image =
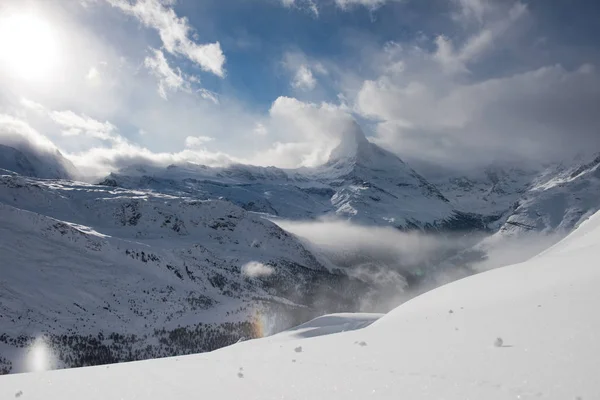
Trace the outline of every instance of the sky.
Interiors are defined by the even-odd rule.
[[[130,164],[149,163],[161,165],[189,162],[218,166],[236,163],[285,167],[314,166],[323,163],[356,121],[370,140],[395,153],[413,165],[429,170],[476,170],[492,163],[548,162],[567,158],[580,152],[600,152],[600,47],[597,43],[600,5],[596,0],[206,0],[4,0],[0,8],[0,141],[60,151],[87,177],[99,177]]]

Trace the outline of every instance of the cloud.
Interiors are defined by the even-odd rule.
[[[258,278],[267,277],[271,275],[275,272],[273,268],[267,265],[255,261],[251,261],[243,265],[241,269],[242,274],[246,277],[251,278]]]
[[[184,56],[198,65],[204,70],[212,73],[220,77],[225,77],[224,65],[226,60],[219,42],[204,44],[198,44],[190,38],[193,31],[186,17],[178,17],[174,10],[168,6],[171,2],[162,2],[158,0],[138,0],[133,3],[127,0],[107,0],[111,5],[136,18],[143,24],[158,31],[164,47],[167,52],[174,55]]]
[[[529,13],[522,2],[458,2],[454,4],[467,4],[469,11],[464,13],[474,23],[465,27],[465,33],[453,37],[439,36],[433,40],[433,48],[429,46],[430,42],[388,43],[378,53],[369,57],[372,61],[368,79],[353,78],[353,82],[362,82],[345,91],[347,101],[352,110],[367,120],[374,132],[373,141],[395,152],[409,162],[469,169],[494,162],[505,163],[543,162],[566,159],[581,151],[600,149],[600,136],[597,131],[600,121],[598,113],[593,111],[593,105],[600,103],[600,75],[594,66],[588,64],[567,68],[559,64],[528,68],[522,65],[517,71],[497,73],[489,64],[519,48],[523,39],[520,29]]]
[[[203,88],[197,90],[197,94],[198,92],[202,98],[211,102],[215,104],[215,105],[219,105],[220,103],[218,94],[216,93]]]
[[[205,144],[214,140],[214,138],[205,136],[198,136],[194,137],[192,136],[188,136],[185,140],[185,144],[186,148],[194,148],[203,147]]]
[[[515,2],[508,10],[494,8],[494,12],[488,11],[492,8],[487,2],[480,0],[459,0],[464,18],[475,18],[481,23],[480,28],[467,38],[460,49],[455,50],[452,40],[445,36],[441,35],[436,38],[437,50],[433,56],[447,72],[454,73],[468,72],[468,64],[477,60],[492,48],[495,41],[499,38],[516,22],[527,14],[527,6],[519,1]]]
[[[328,74],[328,72],[324,65],[320,62],[309,58],[303,52],[297,51],[285,53],[282,62],[284,68],[291,76],[291,87],[304,91],[312,91],[317,85],[317,79],[314,73],[324,76]]]
[[[304,222],[280,220],[272,221],[305,241],[305,245],[328,268],[343,268],[349,275],[376,286],[372,293],[361,294],[362,310],[373,312],[386,312],[408,298],[411,294],[405,293],[409,280],[416,281],[431,278],[437,274],[436,268],[447,256],[473,244],[464,238],[430,235],[417,232],[403,232],[390,227],[363,226],[342,220],[325,220]],[[455,267],[453,279],[458,279],[459,273]]]
[[[0,114],[0,143],[12,147],[19,149],[25,146],[35,148],[45,152],[54,152],[58,150],[54,143],[31,127],[27,122],[13,116],[4,114]]]
[[[52,120],[63,128],[62,135],[69,136],[75,136],[84,134],[90,137],[117,144],[124,143],[125,139],[118,134],[115,126],[108,121],[102,122],[96,120],[83,114],[79,115],[69,110],[65,111],[51,111],[47,114]]]
[[[317,83],[316,79],[314,77],[310,68],[306,65],[301,65],[298,69],[291,84],[295,88],[309,91],[314,89]]]
[[[268,130],[263,123],[257,123],[254,128],[253,131],[254,134],[258,136],[264,136],[268,135]]]
[[[221,166],[228,165],[237,161],[226,154],[198,149],[187,149],[176,152],[155,152],[139,145],[127,142],[109,147],[94,147],[84,151],[65,154],[65,156],[75,164],[84,177],[89,180],[100,179],[110,173],[132,165],[147,165],[163,167],[173,164],[179,164],[192,163],[213,166]]]
[[[281,2],[284,6],[289,8],[294,7],[309,10],[315,17],[319,17],[319,9],[317,6],[316,0],[281,0]]]
[[[597,131],[600,121],[600,116],[592,109],[600,100],[600,76],[592,69],[585,67],[570,71],[558,65],[470,84],[451,80],[440,84],[436,75],[426,75],[404,80],[385,75],[374,81],[365,81],[357,97],[357,108],[364,116],[377,120],[375,141],[407,158],[426,161],[444,165],[468,168],[496,161],[501,162],[520,160],[545,161],[569,158],[576,152],[600,147],[600,136]]]
[[[79,175],[77,169],[66,159],[63,156],[55,145],[47,138],[39,133],[26,122],[13,116],[4,114],[0,114],[0,144],[14,148],[24,153],[27,158],[26,162],[22,166],[20,161],[17,162],[17,172],[21,168],[42,178],[75,178]],[[9,159],[5,159],[9,164],[8,168],[13,168],[14,164]]]
[[[93,66],[92,65],[86,75],[86,79],[91,80],[89,81],[94,81],[99,79],[100,74],[97,68]]]
[[[366,7],[370,9],[375,9],[381,6],[387,2],[401,1],[403,0],[335,0],[335,5],[344,10],[345,10],[353,6],[362,6]],[[293,7],[304,8],[311,11],[315,16],[319,17],[319,10],[316,0],[281,0],[281,3],[286,7]],[[325,1],[321,0],[322,5],[327,3]]]
[[[485,14],[489,11],[490,7],[490,2],[487,0],[452,0],[459,6],[459,10],[458,15],[459,16],[466,20],[474,19],[480,22],[483,20]]]
[[[335,2],[340,8],[345,9],[349,7],[358,5],[368,7],[366,8],[374,9],[381,6],[389,1],[401,1],[399,0],[335,0]]]
[[[279,97],[272,105],[269,111],[268,128],[273,145],[256,156],[247,160],[252,163],[262,165],[276,165],[284,167],[315,166],[326,162],[332,149],[339,144],[343,134],[354,128],[354,118],[340,106],[329,103],[318,103],[303,102],[297,99],[288,97]]]
[[[175,72],[169,65],[162,51],[155,49],[150,49],[152,55],[145,58],[144,65],[149,69],[151,74],[155,76],[158,80],[158,93],[163,99],[167,100],[167,91],[176,91],[181,90],[186,92],[190,92],[190,84],[182,75],[182,73],[178,68]]]
[[[39,113],[46,113],[46,110],[44,106],[38,103],[33,101],[26,98],[21,98],[20,100],[20,104],[21,104],[27,108],[35,111]]]

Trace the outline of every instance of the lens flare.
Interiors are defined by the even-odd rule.
[[[260,338],[272,335],[272,334],[277,333],[277,327],[274,319],[272,315],[265,313],[263,309],[256,309],[253,314],[252,323],[253,333],[256,338]]]
[[[50,352],[46,343],[42,338],[37,338],[30,348],[28,354],[28,366],[30,371],[44,371],[49,369],[50,363]]]

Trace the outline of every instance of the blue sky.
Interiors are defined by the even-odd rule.
[[[495,162],[547,161],[585,150],[600,150],[598,105],[600,100],[599,49],[596,39],[600,4],[592,0],[264,0],[87,0],[60,2],[8,0],[0,7],[0,82],[5,90],[0,96],[0,141],[35,143],[62,150],[86,175],[98,176],[132,163],[168,163],[191,162],[219,165],[236,162],[289,167],[316,165],[325,161],[353,121],[359,122],[368,138],[416,165],[471,169]]]

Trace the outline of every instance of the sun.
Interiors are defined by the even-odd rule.
[[[12,76],[32,81],[44,80],[50,78],[59,60],[59,50],[57,33],[49,23],[41,17],[32,13],[4,15],[0,14],[0,63],[0,67]]]

